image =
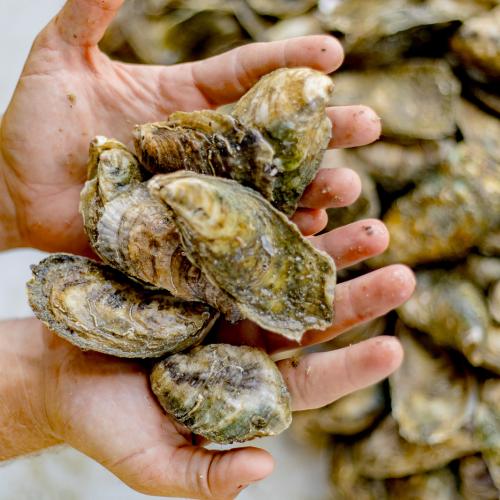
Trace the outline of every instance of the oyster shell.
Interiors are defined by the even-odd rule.
[[[330,340],[326,345],[330,349],[336,349],[343,348],[370,338],[386,333],[387,321],[386,317],[382,316],[373,320],[368,321],[351,328],[340,335]]]
[[[459,472],[461,488],[461,493],[464,500],[497,500],[500,496],[500,491],[495,486],[490,475],[486,464],[481,456],[476,455],[467,457],[461,459],[459,465]]]
[[[36,316],[51,330],[78,347],[116,356],[138,358],[158,357],[170,353],[181,351],[201,342],[212,326],[218,315],[208,306],[201,303],[189,303],[157,291],[147,291],[111,268],[83,257],[65,254],[53,254],[32,267],[33,278],[27,284],[30,304]]]
[[[233,346],[225,344],[213,344],[195,348],[187,353],[173,355],[156,364],[151,374],[151,386],[162,407],[179,422],[185,425],[193,432],[218,443],[241,442],[259,437],[278,434],[287,428],[291,421],[291,399],[280,373],[268,355],[258,349],[245,346]]]
[[[500,257],[500,229],[490,231],[479,243],[478,246],[479,251],[484,255],[489,256],[495,256]]]
[[[400,324],[397,331],[405,353],[404,360],[400,368],[389,377],[391,395],[392,415],[398,423],[400,435],[410,442],[428,444],[440,443],[448,439],[463,426],[470,422],[477,400],[477,390],[475,379],[465,366],[460,366],[445,350],[432,346],[432,351],[418,341],[409,329]]]
[[[453,434],[448,440],[434,445],[416,444],[404,440],[399,434],[397,423],[392,417],[388,415],[371,434],[355,443],[354,448],[354,458],[362,475],[376,479],[391,478],[396,478],[428,471],[444,466],[455,459],[478,452],[478,445],[473,436],[472,432],[466,429],[462,429]]]
[[[496,322],[500,324],[500,279],[493,284],[490,290],[488,297],[488,307],[490,314]]]
[[[330,434],[345,435],[352,435],[357,434],[369,428],[382,414],[385,408],[385,400],[383,388],[379,383],[374,385],[357,391],[341,398],[328,406],[314,410],[295,412],[291,429],[295,437],[302,442],[314,442],[320,440],[326,440]]]
[[[500,39],[498,35],[500,28],[500,5],[495,9],[466,20],[451,40],[451,46],[454,52],[459,58],[472,77],[480,81],[488,81],[500,83]]]
[[[385,137],[410,140],[420,139],[437,140],[453,135],[455,131],[454,104],[460,93],[460,84],[454,77],[448,65],[442,61],[415,60],[392,67],[359,71],[348,71],[337,74],[332,78],[335,86],[335,92],[332,98],[333,104],[338,105],[364,104],[373,108],[382,119],[382,132]]]
[[[485,291],[491,283],[500,280],[500,259],[497,257],[487,257],[479,255],[471,254],[467,257],[466,266],[466,273],[469,279],[473,281]]]
[[[476,412],[475,419],[475,433],[478,441],[485,461],[492,479],[497,489],[500,489],[500,378],[486,380],[483,385],[481,391],[481,401]]]
[[[304,190],[314,177],[331,136],[331,123],[325,112],[333,87],[329,78],[320,72],[308,68],[278,69],[262,78],[235,104],[231,116],[208,110],[189,113],[175,112],[167,121],[138,126],[134,133],[137,154],[144,165],[153,172],[170,172],[182,169],[229,178],[256,189],[279,209],[288,214],[293,213]]]
[[[145,176],[135,157],[119,142],[102,137],[98,137],[91,142],[88,171],[89,179],[81,192],[80,211],[83,217],[85,230],[96,253],[108,264],[131,277],[159,288],[166,289],[174,295],[188,301],[198,300],[209,303],[225,314],[227,318],[233,321],[241,318],[231,299],[221,290],[210,283],[199,269],[190,262],[185,256],[175,224],[162,203],[149,195],[146,183],[142,182]]]
[[[458,491],[455,476],[448,467],[440,470],[433,471],[423,474],[412,475],[407,478],[393,479],[388,479],[386,482],[390,500],[399,500],[403,499],[408,500],[460,500],[460,495]]]
[[[309,14],[284,20],[278,22],[265,31],[264,37],[266,41],[270,41],[283,40],[291,38],[316,34],[320,34],[324,32],[319,21],[316,16]]]
[[[247,2],[254,11],[260,14],[277,17],[290,17],[300,15],[315,6],[317,0],[275,0],[271,1],[267,0],[247,0]]]
[[[316,249],[283,214],[275,209],[256,192],[233,181],[184,171],[171,174],[158,175],[149,181],[149,189],[152,195],[161,200],[168,206],[181,236],[184,249],[189,259],[198,266],[215,286],[219,287],[234,300],[243,317],[251,319],[262,327],[299,341],[305,331],[312,328],[325,328],[333,322],[333,296],[335,281],[335,265],[330,256]]]

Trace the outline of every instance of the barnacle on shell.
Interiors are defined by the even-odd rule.
[[[218,315],[213,309],[203,303],[185,302],[165,293],[146,290],[111,268],[83,257],[65,254],[53,254],[32,267],[33,278],[27,284],[30,304],[37,317],[51,330],[78,347],[116,356],[138,358],[158,357],[170,353],[181,351],[201,342],[210,329]]]
[[[282,377],[276,366],[266,353],[259,349],[245,346],[233,346],[226,344],[212,344],[198,347],[186,353],[173,355],[157,363],[151,374],[151,383],[152,389],[165,411],[193,432],[218,443],[242,442],[258,437],[278,434],[287,428],[291,421],[291,403],[290,396]]]
[[[316,249],[282,213],[275,209],[258,193],[231,180],[183,171],[174,173],[154,176],[149,182],[149,188],[152,195],[165,203],[169,208],[181,236],[183,247],[189,259],[200,268],[209,280],[232,298],[243,317],[253,320],[262,327],[299,341],[303,333],[310,328],[325,328],[333,322],[333,296],[335,281],[335,265],[330,256]]]

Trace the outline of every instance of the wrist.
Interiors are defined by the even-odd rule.
[[[0,399],[2,403],[0,410],[0,460],[6,460],[38,451],[61,443],[60,439],[54,434],[47,416],[46,403],[46,388],[49,383],[45,357],[47,352],[49,334],[37,320],[33,319],[0,322]]]

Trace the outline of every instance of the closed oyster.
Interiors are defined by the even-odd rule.
[[[264,32],[264,37],[266,41],[270,41],[283,40],[291,38],[323,33],[320,21],[313,14],[307,14],[305,15],[283,20],[278,22]]]
[[[260,14],[278,17],[290,17],[300,15],[315,6],[317,0],[275,0],[271,1],[267,0],[247,0],[247,2],[253,10]]]
[[[488,305],[489,311],[491,315],[496,322],[500,324],[500,280],[498,280],[492,287],[489,293],[488,298]]]
[[[459,464],[460,488],[461,493],[464,500],[497,500],[500,496],[500,490],[495,487],[486,464],[481,456],[474,455],[467,457],[461,459]]]
[[[431,350],[418,341],[410,331],[400,324],[398,330],[398,335],[405,352],[404,360],[400,368],[389,377],[391,395],[392,415],[398,423],[401,436],[411,442],[427,444],[439,443],[448,439],[463,426],[470,422],[477,399],[477,390],[474,378],[464,365],[460,366],[445,350],[433,346]]]
[[[53,254],[32,267],[33,277],[27,284],[30,304],[36,316],[51,330],[78,347],[116,356],[136,358],[158,357],[170,353],[181,351],[201,342],[217,318],[217,314],[210,307],[200,303],[189,303],[157,291],[148,291],[108,267],[83,257],[65,254]]]
[[[488,81],[500,83],[500,39],[498,35],[500,28],[500,5],[497,8],[467,20],[464,23],[452,39],[451,46],[454,52],[459,58],[472,77],[480,81]]]
[[[319,167],[322,156],[331,136],[331,123],[325,112],[333,87],[329,78],[320,72],[308,68],[278,69],[262,78],[236,103],[231,116],[208,110],[189,113],[175,112],[167,121],[138,126],[134,132],[136,151],[142,163],[153,172],[169,172],[184,169],[233,179],[257,190],[277,208],[288,214],[293,213],[304,190],[314,177]]]
[[[268,355],[258,349],[245,346],[233,346],[225,344],[214,344],[195,348],[187,353],[173,355],[156,364],[151,374],[151,386],[162,407],[179,422],[185,425],[194,433],[218,443],[242,442],[258,437],[278,434],[287,428],[291,421],[291,399],[280,373]]]
[[[373,108],[382,119],[382,132],[385,137],[410,140],[420,139],[437,140],[453,135],[455,130],[454,104],[460,93],[460,86],[447,64],[442,61],[432,61],[416,60],[385,68],[360,71],[348,71],[337,74],[332,78],[335,86],[335,92],[332,98],[333,104],[338,105],[364,104]]]
[[[413,191],[397,199],[386,213],[383,219],[390,233],[391,241],[388,252],[371,261],[376,265],[401,262],[411,265],[464,256],[470,248],[479,243],[494,228],[500,224],[500,166],[482,150],[471,146],[462,145],[451,152],[448,161],[441,166],[441,173],[431,176],[418,185]]]
[[[233,181],[184,171],[171,174],[158,175],[149,181],[149,189],[152,195],[161,200],[168,206],[181,236],[184,249],[189,259],[199,267],[210,281],[232,298],[243,317],[253,320],[262,327],[299,341],[305,331],[312,328],[325,328],[333,322],[333,296],[335,281],[335,265],[330,256],[316,249],[283,214],[275,209],[256,192]]]
[[[445,271],[436,270],[416,272],[417,284],[415,292],[411,298],[397,310],[400,317],[407,325],[418,329],[430,335],[438,344],[452,346],[464,353],[469,360],[475,364],[477,351],[485,344],[489,327],[489,319],[483,294],[474,284],[458,275]]]
[[[444,466],[455,459],[478,452],[478,445],[473,436],[472,432],[466,429],[462,429],[458,431],[445,441],[434,445],[416,444],[406,441],[399,435],[397,423],[392,417],[388,415],[370,435],[357,442],[354,446],[354,458],[362,475],[377,479],[402,477],[432,470]]]
[[[479,242],[478,247],[479,251],[484,255],[489,256],[495,256],[500,257],[500,228],[491,231],[486,234],[484,238]]]
[[[411,475],[407,478],[393,479],[388,479],[386,483],[389,494],[389,499],[394,500],[399,500],[403,499],[408,500],[460,500],[460,495],[457,488],[457,484],[454,475],[450,469],[446,468],[422,474]]]
[[[295,437],[304,442],[323,440],[331,434],[344,435],[352,435],[357,434],[369,428],[382,414],[385,408],[385,400],[383,388],[379,383],[360,390],[345,396],[323,408],[298,412],[295,412],[291,429]]]
[[[466,268],[466,273],[469,279],[473,281],[485,291],[491,283],[500,280],[500,258],[496,257],[487,257],[479,255],[471,254],[467,257]]]
[[[135,157],[119,142],[99,136],[90,144],[89,179],[81,192],[80,211],[83,217],[85,229],[95,252],[109,265],[138,280],[169,291],[176,296],[186,300],[198,300],[209,303],[225,314],[228,319],[235,320],[240,318],[231,301],[221,290],[210,283],[199,269],[190,262],[185,256],[175,224],[161,202],[151,197],[143,180],[145,176]]]
[[[497,489],[500,489],[500,378],[486,380],[483,385],[481,391],[481,401],[476,412],[475,419],[475,434],[480,446],[481,451],[492,479]]]

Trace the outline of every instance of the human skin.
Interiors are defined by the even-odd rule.
[[[204,61],[168,67],[129,65],[111,61],[97,49],[97,43],[123,1],[119,0],[70,0],[36,39],[11,102],[3,118],[0,130],[0,249],[30,246],[46,250],[90,254],[78,209],[78,196],[86,175],[85,165],[89,140],[98,133],[130,143],[133,124],[162,119],[172,111],[211,108],[236,100],[263,75],[279,67],[308,66],[328,73],[337,69],[343,59],[339,42],[328,36],[305,37],[282,42],[249,45]],[[142,364],[79,350],[45,329],[35,318],[0,323],[0,459],[7,460],[64,442],[98,461],[135,490],[153,495],[224,499],[234,498],[243,487],[272,473],[273,461],[267,451],[252,447],[223,451],[206,450],[204,442],[164,414],[149,389],[147,370]],[[402,348],[394,337],[378,337],[340,350],[305,355],[298,361],[283,360],[277,363],[291,392],[295,411],[323,406],[346,394],[383,379],[401,364]],[[415,285],[411,270],[396,264],[336,286],[335,323],[325,331],[307,332],[300,344],[304,346],[329,340],[355,325],[384,314],[408,299]],[[346,168],[325,168],[307,189],[294,219],[305,234],[315,234],[326,223],[324,208],[345,206],[355,200],[361,187],[357,175]],[[333,256],[340,269],[382,252],[388,244],[388,233],[381,222],[369,219],[312,238],[313,243]],[[328,109],[333,126],[332,147],[358,146],[375,140],[380,133],[380,120],[368,107],[353,106]],[[220,324],[215,340],[261,346],[272,354],[298,345],[261,329],[248,321],[236,325]]]

